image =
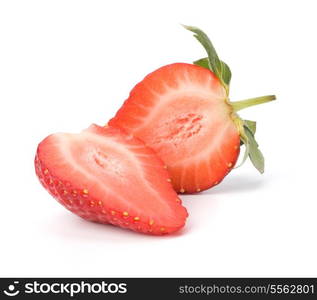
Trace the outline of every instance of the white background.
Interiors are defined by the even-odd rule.
[[[316,57],[317,53],[316,30],[316,1],[170,1],[45,1],[0,1],[0,128],[1,132],[0,179],[0,276],[259,276],[317,276],[316,128]],[[230,65],[232,71],[231,100],[276,93],[278,101],[241,112],[243,117],[258,121],[257,139],[266,158],[266,172],[261,177],[249,163],[229,174],[222,184],[199,195],[181,197],[190,214],[186,228],[179,235],[158,237],[147,236],[105,225],[100,225],[84,221],[64,209],[41,187],[34,173],[33,160],[37,145],[48,134],[59,131],[77,132],[93,123],[104,124],[120,106],[132,87],[148,73],[163,65],[174,62],[190,62],[205,55],[204,51],[190,33],[181,27],[180,23],[198,26],[208,33],[222,59]]]

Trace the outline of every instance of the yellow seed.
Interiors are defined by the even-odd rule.
[[[113,215],[117,214],[116,213],[116,212],[112,210],[111,213]]]
[[[88,189],[83,189],[82,193],[83,192],[84,195],[85,193],[87,195],[89,193]]]
[[[65,195],[68,194],[67,190],[63,190],[63,194]]]
[[[184,193],[185,191],[182,187],[180,190],[180,193]]]
[[[227,164],[230,169],[232,167],[232,163],[231,162]]]
[[[139,221],[141,219],[138,217],[134,217],[134,221]]]
[[[53,184],[53,180],[51,178],[49,181],[50,186],[51,185]]]
[[[176,198],[176,202],[178,202],[178,203],[182,201],[178,198]]]
[[[235,145],[234,148],[236,151],[238,149],[238,145]]]
[[[102,201],[99,200],[98,203],[99,206],[102,206],[103,202],[102,204]]]
[[[161,226],[160,231],[164,232],[162,231],[165,231],[165,229],[166,228],[162,227]]]
[[[200,192],[202,190],[199,188],[195,191]]]
[[[149,225],[153,225],[154,224],[154,220],[150,220],[149,223]]]
[[[167,165],[164,165],[164,169],[167,169]]]
[[[44,174],[48,174],[49,170],[48,172],[48,169],[45,169],[44,172]]]
[[[168,177],[167,182],[171,182],[171,179],[169,178]]]
[[[123,212],[123,216],[128,216],[129,215],[128,212]]]
[[[214,185],[217,185],[218,183],[218,181],[214,182]]]
[[[75,190],[72,191],[73,194],[77,194],[77,191]]]
[[[106,211],[104,210],[101,211],[102,214],[106,214]]]
[[[89,204],[92,208],[95,204],[95,202],[94,201],[90,201]]]

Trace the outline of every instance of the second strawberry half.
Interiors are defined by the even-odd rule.
[[[231,72],[227,64],[220,60],[211,42],[205,33],[196,27],[185,26],[186,29],[190,30],[205,49],[208,56],[196,61],[192,64],[184,63],[176,63],[164,66],[149,74],[133,88],[129,96],[117,113],[114,118],[108,124],[122,128],[143,140],[147,146],[152,147],[168,167],[174,188],[179,193],[194,193],[199,192],[219,184],[228,173],[232,170],[236,163],[240,152],[240,145],[245,145],[245,151],[242,163],[249,157],[253,164],[260,173],[264,173],[264,158],[254,137],[256,126],[255,121],[243,120],[237,113],[240,109],[274,100],[274,95],[253,98],[235,102],[229,100],[229,88],[231,77]]]

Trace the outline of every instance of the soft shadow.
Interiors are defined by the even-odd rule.
[[[265,187],[271,181],[266,177],[260,176],[256,174],[254,176],[239,174],[235,176],[228,176],[217,186],[203,192],[194,194],[180,195],[184,205],[188,210],[190,217],[186,226],[186,230],[197,232],[202,228],[210,225],[210,219],[217,216],[218,208],[221,204],[222,196],[236,194],[251,193],[258,189]]]
[[[233,176],[229,176],[222,181],[219,185],[212,188],[203,192],[204,194],[217,195],[222,194],[226,194],[240,192],[249,192],[261,188],[267,184],[269,179],[266,176],[265,180],[262,176],[257,176],[243,175],[239,174],[241,175]]]
[[[108,224],[103,224],[87,221],[68,212],[60,213],[60,214],[47,221],[46,226],[42,228],[45,231],[58,236],[63,239],[81,241],[83,240],[104,243],[109,243],[125,244],[130,241],[134,243],[137,242],[158,242],[164,239],[177,238],[182,237],[187,229],[184,228],[174,233],[160,236],[148,235],[139,233]]]

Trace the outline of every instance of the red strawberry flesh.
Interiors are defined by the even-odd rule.
[[[235,164],[240,150],[240,135],[232,115],[233,111],[231,106],[227,102],[226,91],[220,82],[210,70],[196,65],[181,63],[177,63],[162,67],[148,75],[132,89],[129,97],[114,118],[110,120],[109,124],[123,128],[144,141],[146,145],[154,149],[167,166],[172,178],[172,182],[176,191],[193,193],[209,188],[219,183]]]
[[[94,125],[79,134],[59,133],[50,135],[39,144],[35,161],[36,172],[43,186],[63,205],[76,214],[88,220],[104,223],[109,223],[141,232],[153,234],[161,234],[174,232],[184,226],[187,215],[187,211],[181,204],[169,181],[169,175],[162,162],[151,149],[147,147],[139,140],[119,129],[110,127],[104,128]]]

